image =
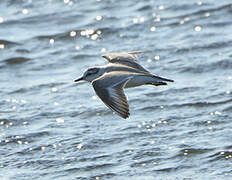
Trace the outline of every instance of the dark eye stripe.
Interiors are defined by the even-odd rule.
[[[89,71],[91,72],[89,72],[85,75],[88,76],[96,73]]]

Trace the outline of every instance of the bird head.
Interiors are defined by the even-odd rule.
[[[90,82],[91,82],[99,77],[104,73],[103,69],[102,69],[99,67],[90,67],[92,68],[88,68],[83,75],[83,76],[75,80],[75,82],[80,82],[78,81],[84,80]]]

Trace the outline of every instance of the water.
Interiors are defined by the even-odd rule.
[[[190,1],[154,0],[140,1],[92,0],[86,1],[72,0],[16,0],[1,0],[0,5],[0,74],[1,80],[0,97],[0,179],[6,180],[10,179],[59,179],[63,180],[78,179],[196,179],[232,179],[232,174],[232,114],[232,54],[231,50],[232,40],[232,1]],[[100,55],[109,52],[132,51],[135,50],[150,50],[150,52],[140,56],[140,63],[155,74],[176,80],[165,87],[146,86],[125,90],[129,100],[131,116],[125,121],[114,114],[97,98],[91,85],[86,83],[76,84],[72,81],[81,75],[88,67],[107,63]]]

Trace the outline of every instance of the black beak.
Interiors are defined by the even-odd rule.
[[[75,80],[74,81],[74,82],[78,82],[84,80],[82,76],[81,78],[79,78]]]

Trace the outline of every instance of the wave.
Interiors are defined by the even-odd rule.
[[[229,59],[222,59],[224,60],[220,60],[216,62],[205,62],[200,64],[196,64],[193,66],[181,67],[179,68],[181,73],[201,73],[212,72],[210,73],[217,71],[222,70],[220,71],[231,70],[232,68],[232,61]]]
[[[8,64],[14,65],[15,64],[20,64],[26,62],[30,60],[30,58],[20,57],[12,57],[14,58],[9,58],[2,61],[4,61]]]
[[[9,44],[9,46],[14,45],[20,45],[20,43],[12,41],[0,39],[0,44],[3,44],[8,46]]]

